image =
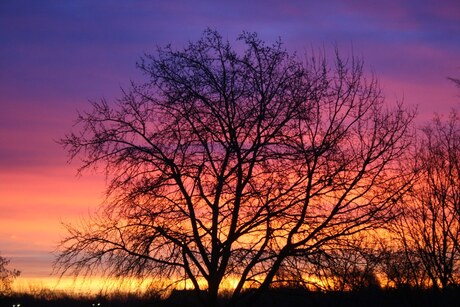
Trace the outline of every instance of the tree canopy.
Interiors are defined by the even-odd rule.
[[[400,104],[386,104],[375,77],[364,73],[362,61],[354,57],[342,58],[337,50],[332,61],[321,55],[302,59],[286,51],[280,41],[268,45],[253,33],[243,33],[238,39],[238,48],[234,48],[215,31],[207,30],[200,39],[180,51],[168,46],[144,57],[138,65],[148,79],[142,84],[135,84],[123,91],[120,100],[92,102],[92,111],[79,114],[76,131],[60,140],[72,159],[81,159],[81,171],[92,167],[104,170],[108,178],[107,199],[102,211],[84,225],[68,227],[69,235],[62,243],[57,265],[64,272],[87,274],[102,266],[108,275],[164,278],[174,283],[186,280],[198,293],[205,289],[205,302],[213,306],[225,279],[235,280],[230,297],[239,298],[243,289],[250,287],[262,291],[275,284],[291,281],[301,282],[313,256],[326,253],[344,239],[362,231],[382,227],[395,216],[392,209],[411,184],[413,175],[406,159],[412,145],[412,121],[415,114]]]

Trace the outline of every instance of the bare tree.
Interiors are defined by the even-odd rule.
[[[330,240],[382,226],[392,217],[391,209],[410,184],[412,175],[401,176],[405,153],[411,145],[411,124],[414,114],[400,105],[386,107],[375,77],[365,78],[362,61],[355,58],[344,59],[336,52],[332,65],[323,57],[312,57],[302,61],[287,52],[279,41],[269,46],[252,33],[243,33],[237,41],[243,43],[238,52],[216,32],[208,29],[201,39],[178,51],[169,46],[158,50],[157,55],[148,55],[138,64],[149,80],[141,85],[134,84],[115,104],[104,101],[92,103],[92,111],[78,116],[79,130],[65,137],[61,142],[69,152],[71,159],[82,158],[82,170],[93,167],[103,167],[109,179],[107,203],[99,215],[82,227],[69,226],[69,236],[61,243],[61,251],[56,264],[64,272],[89,274],[102,264],[106,273],[118,276],[158,277],[176,282],[186,280],[199,293],[206,291],[206,303],[215,305],[222,281],[228,278],[237,280],[232,292],[233,299],[239,297],[243,289],[250,287],[263,291],[276,281],[277,273],[294,259],[316,252]]]
[[[438,288],[445,288],[459,283],[460,273],[460,251],[459,247],[460,233],[460,120],[456,111],[452,111],[448,119],[436,115],[433,123],[424,128],[418,156],[421,172],[417,183],[411,193],[410,204],[406,206],[405,213],[398,229],[399,237],[406,249],[414,251],[417,257],[411,257],[410,261],[422,263],[425,271],[429,278],[433,287]]]
[[[20,274],[19,270],[11,269],[13,270],[7,269],[7,267],[10,261],[4,257],[0,256],[0,294],[4,294],[7,293],[11,291],[11,286],[15,278],[19,276]]]

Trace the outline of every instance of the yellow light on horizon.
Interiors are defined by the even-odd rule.
[[[49,292],[62,293],[69,295],[90,295],[121,293],[144,293],[156,284],[153,279],[138,280],[130,278],[122,279],[102,277],[49,277],[34,277],[18,278],[13,285],[13,291],[20,293],[26,293],[38,295],[41,293]]]

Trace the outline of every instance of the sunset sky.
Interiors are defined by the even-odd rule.
[[[192,1],[54,0],[0,0],[0,254],[12,260],[10,266],[22,271],[21,281],[46,279],[50,276],[53,253],[65,232],[61,222],[77,222],[96,210],[104,196],[104,177],[96,173],[86,173],[77,177],[78,163],[67,164],[66,152],[55,142],[71,130],[78,110],[88,109],[89,101],[104,97],[110,100],[119,96],[121,87],[127,86],[131,80],[144,80],[134,65],[144,53],[154,53],[156,46],[172,45],[179,48],[189,41],[198,39],[207,27],[217,30],[232,42],[243,31],[257,32],[262,39],[271,42],[280,37],[288,50],[302,56],[312,50],[324,49],[331,50],[336,46],[345,54],[353,54],[364,59],[365,67],[378,76],[388,103],[404,100],[407,105],[419,106],[418,123],[431,119],[434,112],[445,113],[460,106],[460,90],[447,80],[447,76],[460,78],[460,0],[364,1],[276,1],[272,0]]]

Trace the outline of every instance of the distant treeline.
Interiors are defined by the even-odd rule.
[[[389,306],[393,307],[404,306],[417,306],[422,307],[427,306],[457,306],[460,299],[460,288],[452,288],[440,290],[401,289],[383,290],[377,289],[345,292],[339,291],[327,293],[302,289],[286,288],[278,288],[266,292],[253,306],[273,307],[278,306],[313,306],[317,307],[334,306],[369,306],[380,307]],[[174,291],[169,298],[162,299],[158,296],[145,296],[125,295],[106,297],[101,296],[93,297],[76,297],[50,293],[46,296],[27,294],[4,296],[0,296],[0,306],[6,306],[25,307],[29,306],[40,307],[53,307],[57,306],[76,307],[88,306],[105,307],[119,307],[123,306],[138,307],[178,307],[195,306],[199,303],[193,293],[189,291]],[[226,298],[221,296],[219,300],[223,306],[226,302]],[[243,298],[237,306],[245,306]]]

